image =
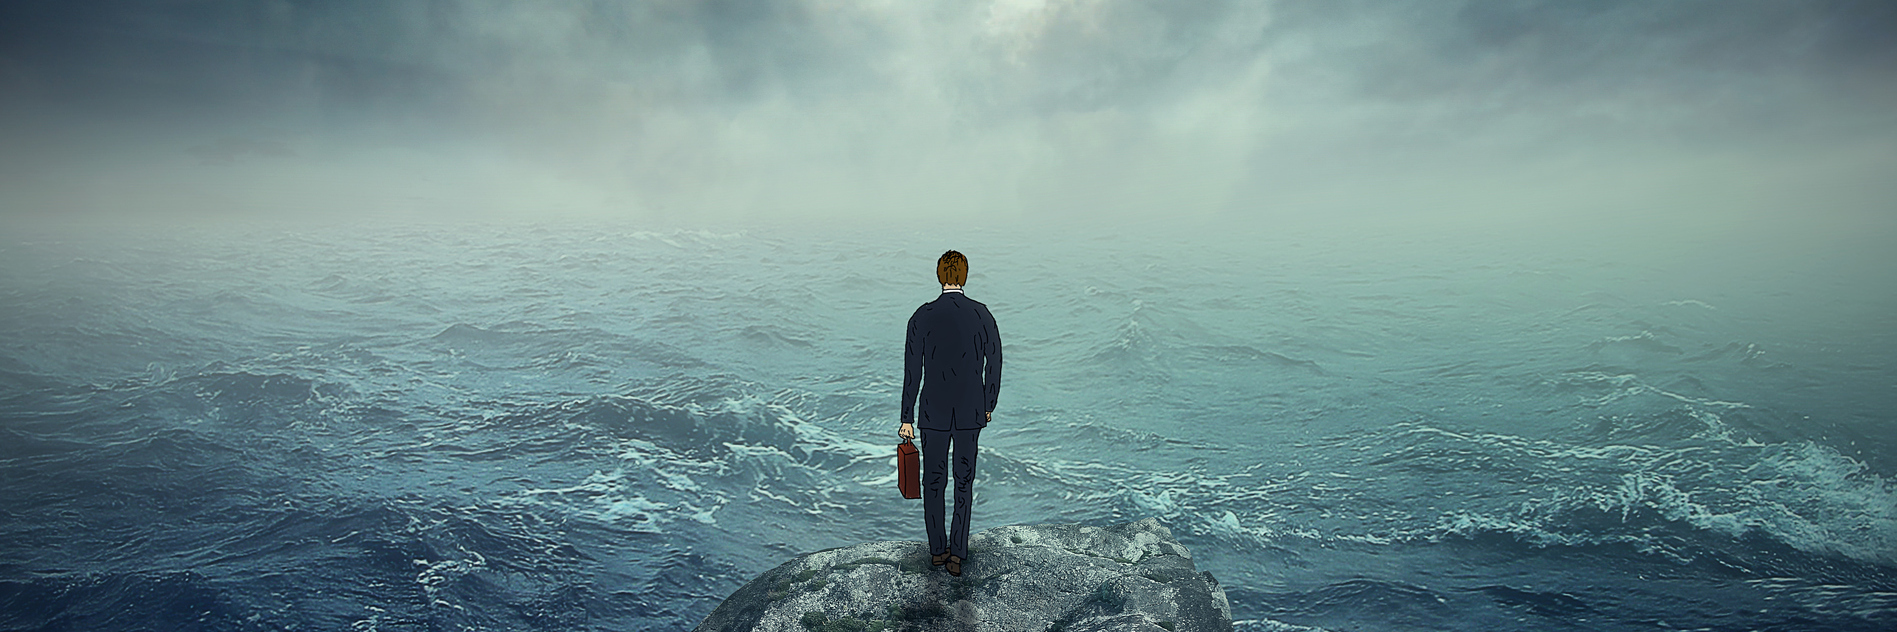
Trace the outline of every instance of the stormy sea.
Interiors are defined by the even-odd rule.
[[[1897,630],[1897,273],[1882,231],[1828,234],[1621,223],[1555,229],[1396,226],[1369,220],[1350,228],[1223,231],[1191,223],[1094,224],[1080,218],[1067,226],[643,227],[633,222],[114,226],[10,229],[0,247],[0,630],[689,630],[742,583],[800,553],[874,540],[924,540],[920,506],[894,489],[903,327],[913,309],[937,296],[933,261],[950,247],[970,258],[968,293],[996,315],[1006,355],[1000,406],[981,439],[972,526],[1160,519],[1228,590],[1238,630]]]

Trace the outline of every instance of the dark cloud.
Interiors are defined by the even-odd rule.
[[[232,2],[11,2],[0,6],[0,52],[49,96],[68,102],[168,96],[202,105],[235,107],[296,97],[305,82],[338,107],[396,101],[429,108],[475,96],[464,84],[488,75],[541,73],[581,81],[636,81],[668,84],[673,96],[742,101],[782,95],[806,100],[875,89],[914,69],[891,67],[892,56],[916,45],[895,21],[845,4],[724,0],[700,2],[600,2],[529,6],[498,2]],[[1018,13],[1020,39],[992,38],[932,52],[971,72],[958,79],[976,102],[1027,103],[1046,109],[1103,108],[1160,98],[1194,75],[1223,75],[1248,56],[1290,52],[1273,63],[1287,77],[1337,80],[1351,95],[1396,101],[1499,90],[1577,92],[1608,99],[1617,91],[1664,82],[1711,89],[1742,76],[1822,75],[1850,82],[1897,77],[1897,8],[1890,2],[1619,1],[1561,0],[1408,3],[1296,0],[1268,4],[1253,32],[1223,39],[1219,31],[1252,3],[1206,2],[1051,2]],[[917,29],[967,30],[995,20],[1007,3],[916,11]],[[707,66],[705,77],[670,77],[696,56]]]
[[[1304,88],[1331,93],[1326,98],[1405,105],[1416,116],[1439,111],[1447,122],[1480,122],[1527,114],[1549,122],[1611,128],[1616,121],[1636,135],[1695,129],[1725,135],[1749,126],[1794,124],[1805,115],[1874,117],[1888,104],[1897,71],[1891,64],[1897,22],[1888,3],[1553,1],[1415,3],[1281,2],[1271,29],[1274,39],[1310,42],[1304,61],[1287,69]]]
[[[1370,174],[1474,192],[1508,168],[1611,177],[1607,162],[1689,165],[1710,154],[1747,157],[1735,174],[1796,154],[1808,162],[1827,147],[1888,141],[1897,122],[1897,4],[1887,2],[1619,1],[1374,2],[1350,0],[1288,0],[1267,3],[1062,0],[897,3],[710,1],[524,3],[495,1],[210,1],[0,3],[0,125],[17,139],[0,162],[11,173],[137,164],[171,154],[195,167],[244,166],[249,162],[192,160],[193,151],[231,137],[284,145],[307,180],[384,177],[389,191],[445,182],[543,181],[520,199],[552,190],[584,204],[647,209],[874,209],[1009,208],[1025,213],[1148,208],[1227,210],[1294,205],[1334,195],[1343,206],[1376,206],[1415,191],[1385,182],[1375,195],[1335,194]],[[402,199],[453,198],[443,185]],[[177,178],[223,177],[204,169]]]

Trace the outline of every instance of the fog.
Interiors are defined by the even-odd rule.
[[[9,2],[0,8],[0,211],[8,218],[144,218],[167,222],[256,218],[601,218],[650,223],[1089,223],[1169,216],[1226,227],[1443,224],[1648,222],[1832,231],[1888,230],[1897,147],[1897,5],[1885,2],[1140,2],[1060,0],[518,3],[500,2]]]

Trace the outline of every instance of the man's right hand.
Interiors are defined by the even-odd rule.
[[[912,440],[915,436],[913,424],[909,423],[900,423],[898,435],[905,440]]]

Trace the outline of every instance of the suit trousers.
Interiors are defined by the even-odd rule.
[[[931,555],[947,553],[966,559],[973,484],[980,428],[948,431],[919,430],[922,438],[923,486],[923,505]],[[952,524],[946,538],[944,533],[943,512],[944,493],[950,471],[950,451],[953,451],[952,470],[955,486]]]

